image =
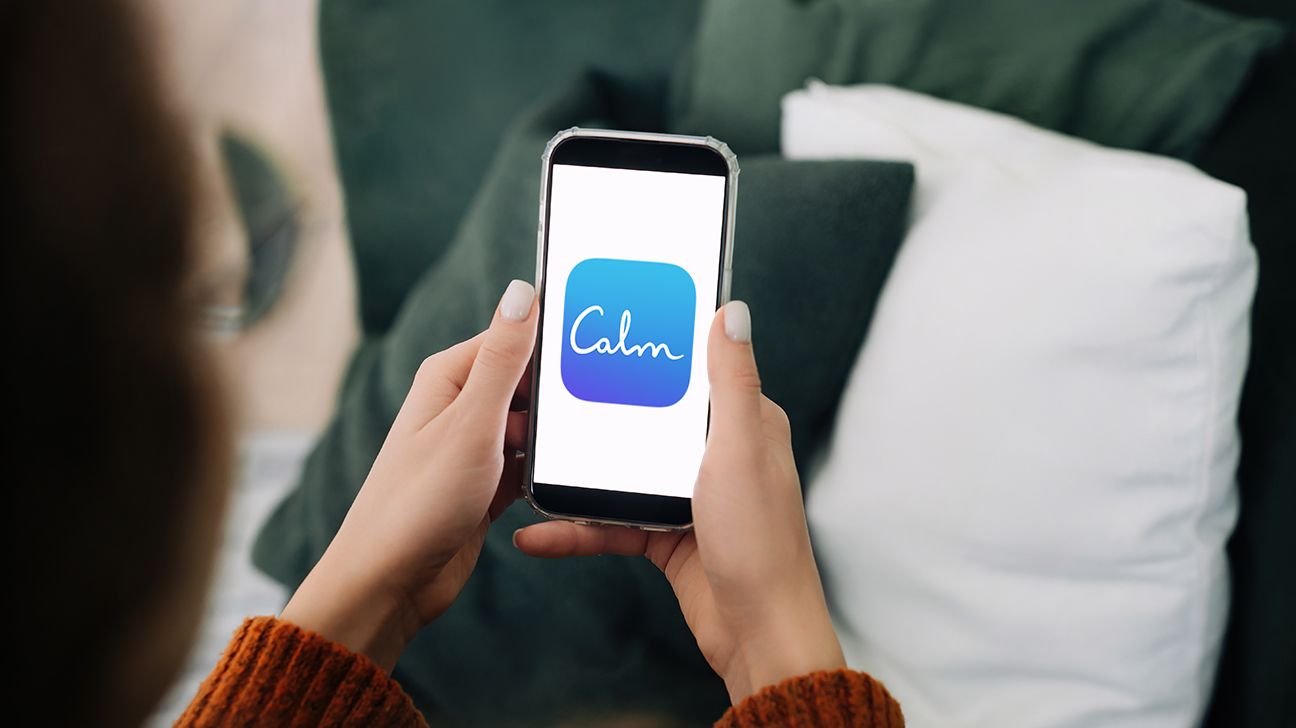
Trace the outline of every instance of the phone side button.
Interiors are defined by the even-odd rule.
[[[644,531],[653,532],[658,532],[665,533],[673,531],[669,528],[658,527],[640,526],[639,528]]]

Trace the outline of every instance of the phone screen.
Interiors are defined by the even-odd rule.
[[[690,498],[705,446],[708,418],[707,335],[718,304],[725,225],[726,176],[555,163],[551,166],[540,346],[532,456],[533,482],[650,495]]]

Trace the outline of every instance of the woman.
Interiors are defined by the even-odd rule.
[[[192,186],[183,137],[160,108],[155,77],[121,3],[99,0],[82,3],[14,3],[0,11],[5,61],[0,89],[5,117],[0,163],[14,190],[1,204],[13,258],[5,266],[18,370],[10,420],[16,423],[10,554],[16,554],[18,675],[11,687],[50,724],[138,725],[161,696],[193,638],[213,557],[229,467],[215,375],[198,333],[191,254]],[[372,470],[329,548],[279,616],[245,621],[177,725],[423,725],[423,719],[388,673],[416,631],[448,609],[473,569],[491,521],[517,497],[526,414],[510,408],[528,394],[527,369],[538,319],[533,287],[518,280],[509,285],[486,332],[429,358],[421,368]],[[713,417],[694,499],[695,529],[683,535],[548,522],[515,533],[516,547],[539,558],[600,554],[645,555],[668,577],[703,654],[725,682],[734,704],[719,725],[901,725],[900,709],[877,681],[845,668],[811,552],[785,415],[760,392],[746,305],[732,302],[716,315],[707,340]]]

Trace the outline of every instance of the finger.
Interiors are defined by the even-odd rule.
[[[687,562],[689,552],[696,550],[695,532],[690,530],[686,532],[658,532],[649,535],[645,553],[648,559],[673,583],[681,565]]]
[[[514,535],[514,544],[522,552],[535,557],[556,558],[609,554],[614,555],[645,556],[651,533],[636,529],[612,526],[585,526],[566,521],[547,521],[518,530]]]
[[[712,324],[708,344],[708,373],[710,381],[711,413],[710,436],[746,438],[751,443],[760,435],[762,421],[760,380],[751,343],[751,323],[749,309],[742,301],[732,301],[720,309]]]
[[[505,462],[496,492],[488,509],[489,522],[494,522],[521,494],[522,474],[525,470],[525,457],[519,453],[506,453]]]
[[[510,407],[511,410],[524,410],[528,409],[532,390],[533,366],[534,357],[529,361],[524,369],[522,377],[517,386]]]
[[[469,417],[478,416],[490,418],[495,428],[503,425],[503,420],[530,360],[535,341],[536,319],[535,291],[531,284],[515,279],[509,285],[501,299],[492,323],[485,333],[458,400],[462,400],[465,415]]]
[[[789,418],[784,410],[776,403],[762,395],[760,401],[762,420],[766,436],[775,441],[790,446],[791,442],[791,431]]]
[[[418,429],[441,413],[460,394],[485,335],[483,331],[474,337],[428,357],[422,362],[396,419],[397,426],[409,425],[413,429]]]
[[[525,450],[527,445],[529,430],[529,412],[523,411],[510,411],[507,416],[505,431],[505,447],[512,450]]]

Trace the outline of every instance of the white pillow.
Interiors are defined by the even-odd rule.
[[[1224,545],[1237,513],[1234,475],[1239,449],[1235,418],[1245,361],[1256,261],[1248,239],[1244,193],[1177,161],[1103,147],[1038,129],[1009,117],[886,87],[832,88],[816,83],[783,102],[783,152],[790,158],[909,159],[917,168],[913,219],[844,395],[832,445],[808,487],[808,517],[849,662],[886,682],[914,726],[1187,726],[1199,722],[1211,687],[1227,606],[1228,579]]]

